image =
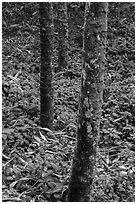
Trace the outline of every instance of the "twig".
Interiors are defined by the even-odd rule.
[[[77,139],[66,135],[61,136],[64,137],[75,140]]]
[[[3,167],[4,167],[11,162],[14,158],[13,158],[4,164],[3,163]]]

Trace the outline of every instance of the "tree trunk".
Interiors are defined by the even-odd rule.
[[[67,8],[67,2],[61,2],[59,3],[58,1],[57,5],[58,9],[58,18],[57,22],[58,26],[57,24],[58,30],[58,53],[59,51],[58,56],[58,71],[65,70],[63,69],[68,69],[68,47],[69,49],[68,40],[68,25]]]
[[[91,198],[91,189],[94,176],[94,169],[96,161],[96,151],[98,143],[100,128],[101,107],[102,103],[103,85],[103,74],[105,67],[105,49],[106,43],[107,21],[107,16],[108,4],[103,2],[99,3],[98,2],[94,3],[86,3],[85,10],[84,22],[83,41],[83,66],[82,71],[81,92],[79,106],[79,116],[77,134],[77,144],[75,149],[75,153],[73,162],[71,175],[68,192],[67,196],[66,201],[71,202],[89,202]]]
[[[53,128],[53,83],[52,85],[53,77],[52,61],[53,45],[53,12],[52,3],[48,3],[41,2],[39,3],[40,21],[40,37],[41,57],[41,63],[40,82],[40,100],[41,98],[40,105],[40,126],[42,127],[46,127],[52,130]]]

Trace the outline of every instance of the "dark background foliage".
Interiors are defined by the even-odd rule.
[[[54,132],[48,132],[49,138],[44,130],[39,130],[39,81],[40,59],[39,32],[39,15],[37,3],[22,3],[4,2],[2,8],[3,17],[2,22],[3,30],[2,43],[3,65],[2,69],[3,113],[3,195],[3,201],[39,202],[42,201],[63,201],[67,191],[70,170],[76,138],[77,113],[80,88],[82,40],[82,31],[84,11],[85,4],[76,2],[68,3],[69,31],[69,70],[65,70],[61,72],[56,72],[54,78],[54,98],[55,102],[54,113]],[[96,170],[93,187],[92,200],[97,202],[116,201],[134,201],[134,155],[135,147],[134,143],[135,109],[135,96],[134,92],[135,70],[134,66],[135,62],[135,33],[134,29],[135,25],[134,2],[129,3],[109,3],[107,44],[106,61],[106,71],[104,79],[104,100],[102,113],[101,128]],[[55,40],[55,69],[57,66],[57,37]]]

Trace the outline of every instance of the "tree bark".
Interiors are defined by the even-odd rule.
[[[99,139],[100,125],[101,112],[103,89],[103,75],[105,67],[105,51],[106,43],[107,21],[107,17],[108,3],[100,2],[101,3],[95,2],[91,3],[87,2],[85,8],[84,24],[83,39],[83,66],[82,70],[81,91],[79,106],[79,116],[77,132],[77,142],[73,162],[71,175],[68,192],[67,196],[66,201],[71,202],[89,202],[91,198],[91,194],[92,184],[94,176],[94,169],[96,162],[96,151]]]
[[[52,3],[48,3],[40,2],[39,4],[40,20],[39,18],[40,24],[40,38],[41,58],[41,63],[40,82],[40,126],[42,127],[46,127],[52,130],[53,128],[53,83],[52,85],[53,77],[52,59],[53,47],[53,12]]]

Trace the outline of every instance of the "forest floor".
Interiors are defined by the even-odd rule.
[[[81,54],[74,47],[70,47],[70,58],[69,62],[71,69],[55,73],[54,78],[54,131],[45,130],[40,128],[39,123],[40,92],[39,87],[40,54],[39,45],[39,37],[37,29],[37,27],[34,33],[31,29],[28,33],[25,31],[9,37],[9,36],[3,33],[3,74],[2,78],[3,86],[3,99],[2,103],[3,107],[3,126],[2,151],[3,167],[2,178],[3,202],[11,201],[12,202],[38,202],[43,201],[52,202],[65,201],[76,140],[77,121],[78,113],[78,105],[80,89]],[[107,57],[108,69],[105,75],[104,100],[102,114],[100,140],[97,155],[97,163],[95,171],[91,201],[96,202],[133,202],[135,198],[135,162],[134,127],[135,123],[134,118],[134,56],[133,29],[129,28],[128,14],[124,26],[121,24],[110,23],[108,38]],[[126,14],[126,6],[123,10],[121,20]],[[13,32],[15,27],[9,27]],[[126,30],[124,34],[122,33],[124,29]],[[122,32],[119,31],[122,26]]]

